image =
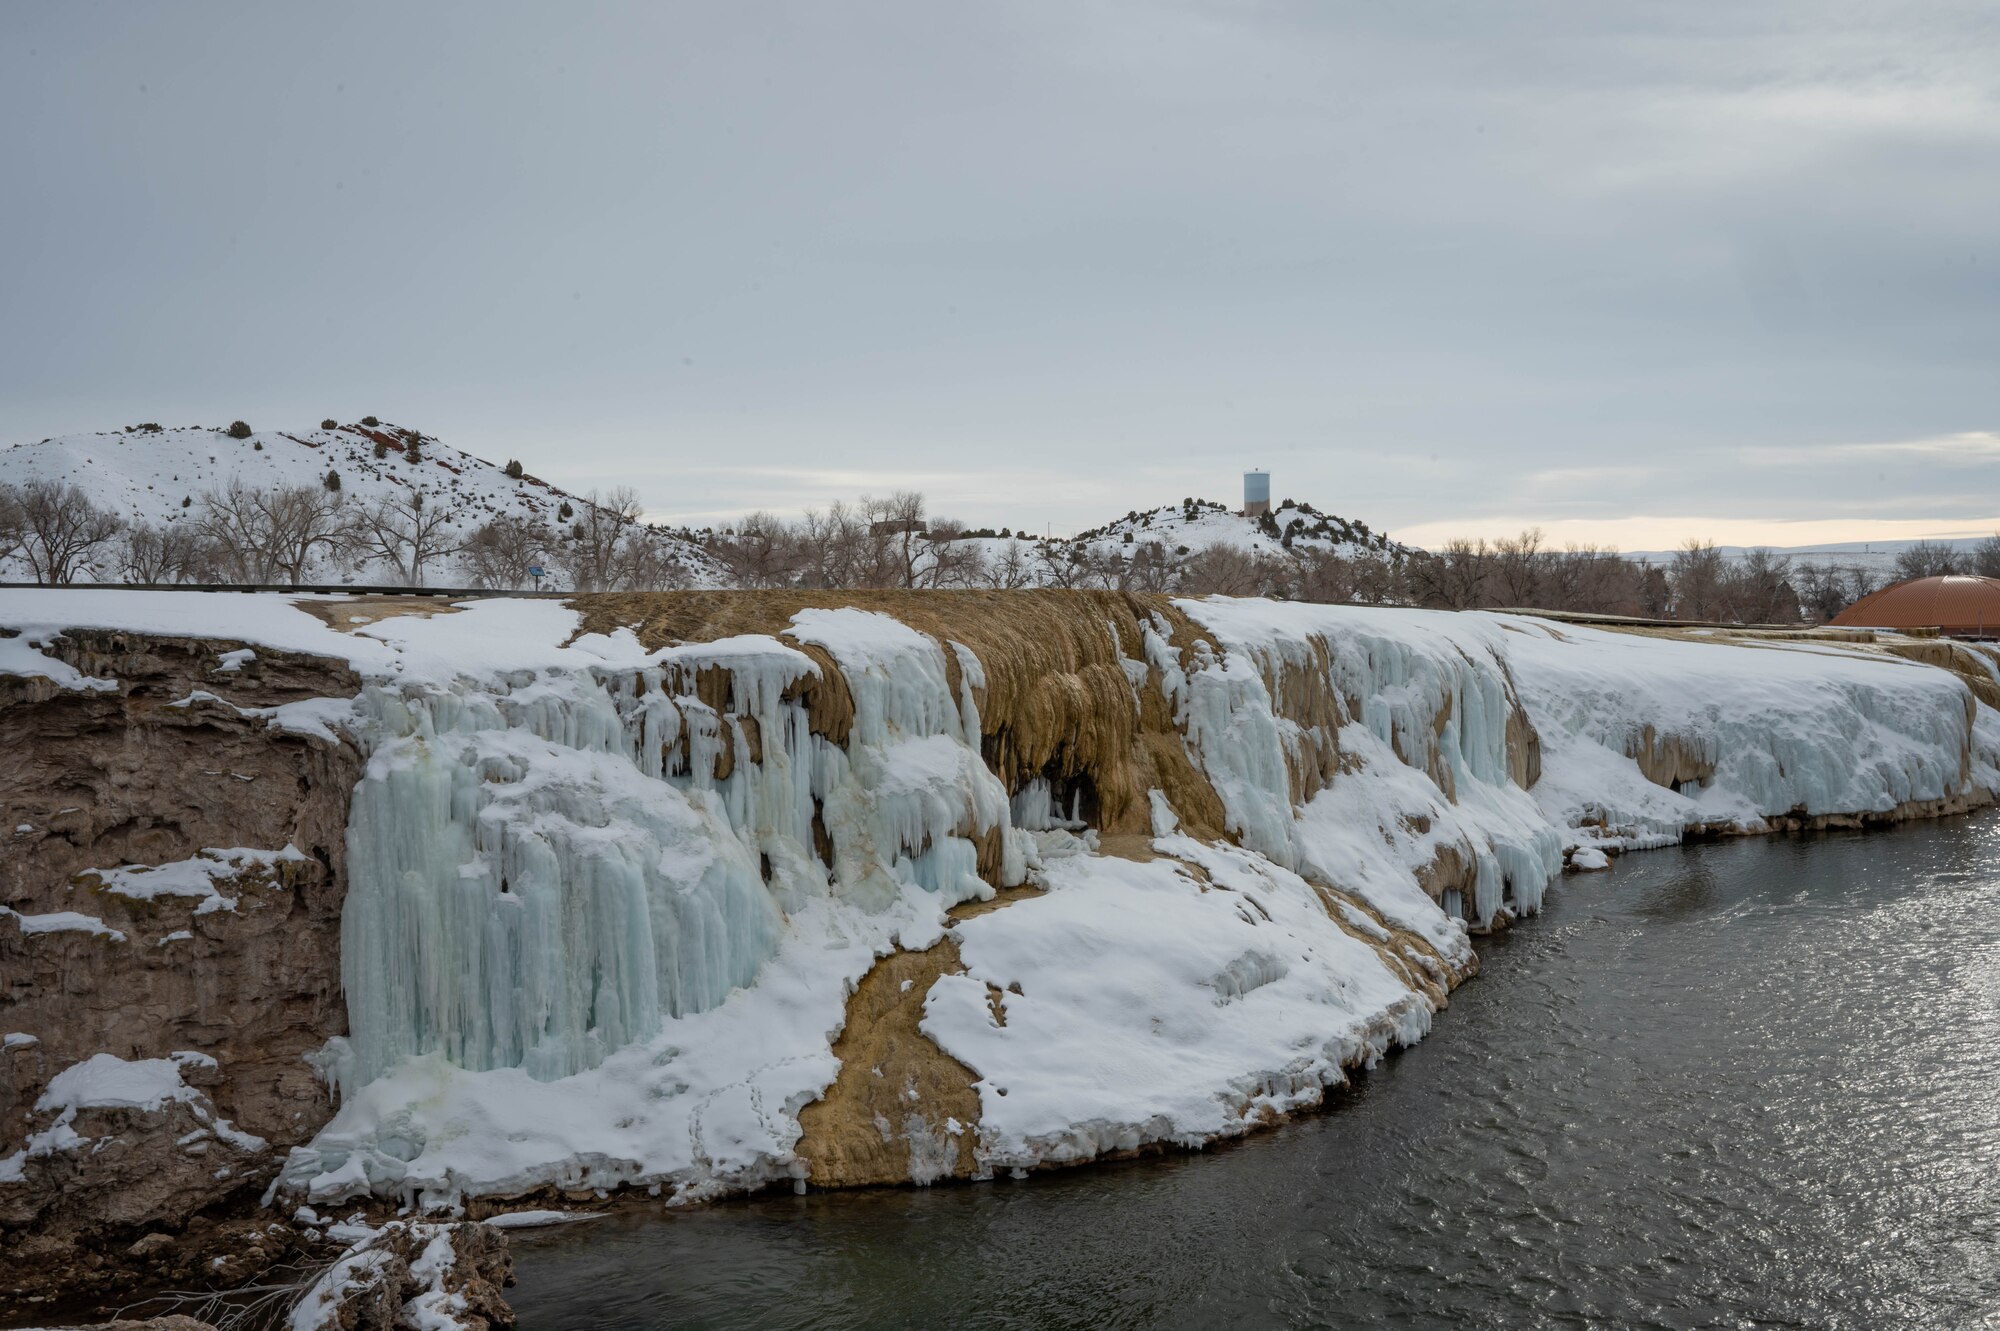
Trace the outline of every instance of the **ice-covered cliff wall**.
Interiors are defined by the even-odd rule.
[[[867,594],[722,593],[484,602],[360,614],[275,600],[174,597],[81,603],[136,623],[223,612],[234,637],[345,657],[365,684],[334,721],[368,757],[349,809],[341,970],[351,1028],[318,1055],[344,1097],[338,1116],[285,1166],[281,1190],[323,1203],[373,1195],[441,1205],[469,1196],[632,1185],[687,1199],[777,1181],[840,1183],[971,1175],[1243,1132],[1319,1098],[1352,1068],[1422,1035],[1451,988],[1476,968],[1471,935],[1533,913],[1566,854],[1812,818],[1935,812],[1987,801],[2000,780],[2000,720],[1953,671],[1829,642],[1704,642],[1577,630],[1511,617],[1061,593]],[[1,665],[27,674],[53,620],[32,620]]]

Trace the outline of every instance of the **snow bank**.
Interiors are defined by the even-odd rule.
[[[1543,777],[1532,792],[1547,815],[1579,845],[1623,849],[1668,845],[1697,827],[1759,832],[1776,819],[1893,813],[1903,806],[1971,799],[2000,788],[2000,715],[1975,702],[1965,684],[1947,671],[1863,648],[1828,642],[1642,638],[1537,620],[1499,617],[1513,671],[1543,745]]]
[[[922,1031],[980,1075],[981,1158],[990,1169],[1074,1160],[1162,1141],[1190,1145],[1234,1134],[1319,1099],[1326,1087],[1345,1082],[1345,1067],[1371,1063],[1391,1045],[1411,1043],[1428,1030],[1432,1007],[1366,943],[1340,927],[1310,884],[1267,858],[1239,849],[1172,835],[1153,842],[1164,858],[1145,863],[1083,854],[1049,863],[1046,894],[964,922],[955,928],[966,973],[941,977],[928,994]]]

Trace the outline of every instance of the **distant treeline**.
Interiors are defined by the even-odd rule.
[[[1900,553],[1892,580],[1858,566],[1795,560],[1762,548],[1727,557],[1711,542],[1690,541],[1664,564],[1649,564],[1597,546],[1552,546],[1538,529],[1498,542],[1455,540],[1432,552],[1407,549],[1382,540],[1326,547],[1293,540],[1266,554],[1221,544],[1192,549],[1127,531],[1122,540],[1049,539],[980,530],[928,513],[924,495],[910,491],[807,510],[796,519],[758,511],[722,529],[666,529],[645,525],[637,493],[625,488],[563,502],[553,523],[503,515],[467,528],[414,490],[362,504],[348,501],[331,473],[323,485],[257,489],[234,482],[184,501],[186,516],[161,526],[127,522],[99,507],[78,487],[43,482],[0,488],[0,561],[19,560],[36,581],[57,586],[88,577],[144,583],[374,581],[426,586],[444,569],[473,587],[523,589],[541,567],[544,586],[590,590],[659,590],[716,583],[751,588],[1084,588],[1459,609],[1517,607],[1680,620],[1755,623],[1821,622],[1886,581],[1958,572],[2000,576],[2000,535],[1966,551],[1924,541]]]
[[[1004,537],[926,515],[922,494],[906,493],[808,513],[793,521],[762,511],[708,537],[708,547],[740,586],[840,588],[1058,586],[1202,595],[1269,596],[1317,602],[1414,605],[1454,609],[1520,607],[1668,619],[1757,623],[1821,622],[1883,583],[1862,566],[1799,561],[1762,548],[1727,557],[1712,542],[1690,541],[1664,565],[1652,565],[1597,546],[1551,546],[1539,529],[1497,542],[1456,540],[1431,553],[1394,547],[1328,549],[1297,542],[1277,553],[1256,553],[1222,544],[1193,550],[1143,538],[1121,542]],[[1965,553],[1937,543],[1920,543],[1898,555],[1895,580],[1957,571],[2000,575],[2000,535]]]
[[[357,582],[418,586],[434,583],[442,571],[475,587],[514,591],[534,584],[533,569],[541,568],[547,585],[589,590],[662,590],[698,582],[693,535],[645,525],[636,491],[624,488],[562,502],[553,524],[505,514],[471,526],[449,508],[409,488],[367,503],[345,497],[337,473],[329,472],[321,485],[257,488],[235,481],[183,501],[184,515],[163,524],[128,521],[97,505],[81,487],[50,482],[0,486],[0,563],[18,561],[39,584],[64,585],[87,579],[151,584]]]

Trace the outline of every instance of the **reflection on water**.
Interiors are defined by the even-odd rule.
[[[1611,873],[1563,880],[1542,917],[1483,947],[1485,966],[1423,1043],[1363,1078],[1329,1111],[1225,1149],[976,1185],[749,1199],[683,1214],[645,1214],[516,1237],[523,1327],[1224,1327],[1247,1326],[2000,1327],[2000,816],[1870,833],[1732,842],[1628,857]]]

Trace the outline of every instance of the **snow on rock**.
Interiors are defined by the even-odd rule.
[[[122,931],[108,926],[99,918],[73,911],[51,912],[36,914],[23,914],[6,907],[0,907],[0,922],[12,918],[24,934],[48,934],[70,932],[78,932],[107,938],[113,942],[124,943],[127,937]]]
[[[511,1326],[515,1321],[500,1292],[511,1279],[511,1265],[502,1236],[484,1224],[392,1221],[357,1238],[316,1280],[287,1316],[287,1331],[336,1331],[350,1327],[411,1328],[415,1331],[478,1331],[489,1326]]]
[[[812,1176],[800,1109],[831,1092],[849,999],[880,958],[901,948],[938,960],[909,1019],[977,1085],[936,1131],[966,1138],[980,1174],[1231,1135],[1318,1100],[1356,1068],[1424,1035],[1447,990],[1476,967],[1471,935],[1533,914],[1560,869],[1704,828],[1962,807],[2000,791],[2000,718],[1946,670],[1826,642],[1697,642],[1561,627],[1521,617],[1211,600],[1154,603],[1090,665],[1129,689],[1161,772],[1191,770],[1205,812],[1154,789],[1129,827],[1094,828],[1082,770],[996,774],[983,710],[1000,663],[1019,690],[1024,668],[871,610],[805,609],[759,633],[646,648],[632,630],[583,633],[580,612],[559,602],[484,600],[336,632],[286,598],[104,593],[110,603],[0,592],[0,622],[54,634],[75,613],[345,659],[364,680],[360,695],[329,720],[368,755],[350,807],[341,965],[350,1029],[316,1057],[341,1097],[332,1123],[288,1158],[273,1191],[320,1208],[370,1196],[448,1210],[468,1196],[636,1186],[682,1202]],[[98,871],[155,896],[217,882],[208,853],[180,865]],[[971,914],[964,904],[1025,883],[1041,889]]]
[[[137,901],[153,901],[166,896],[198,899],[197,914],[217,910],[235,910],[236,900],[219,890],[217,883],[230,884],[247,874],[269,879],[275,876],[278,865],[306,863],[307,856],[289,844],[277,852],[246,847],[206,848],[193,858],[154,866],[128,865],[107,869],[83,869],[78,876],[89,875],[98,890]]]
[[[123,1108],[157,1110],[170,1100],[188,1100],[199,1094],[181,1080],[185,1066],[215,1065],[208,1056],[192,1053],[166,1058],[127,1061],[101,1052],[56,1074],[36,1105],[37,1112],[73,1112],[85,1108]]]
[[[42,653],[27,636],[0,635],[0,675],[36,677],[48,680],[61,689],[76,691],[115,691],[117,686],[115,681],[86,676],[69,664]]]
[[[127,1060],[101,1052],[57,1072],[34,1105],[34,1114],[53,1120],[27,1137],[23,1147],[0,1161],[0,1184],[24,1182],[31,1161],[59,1154],[73,1154],[93,1146],[93,1154],[111,1139],[94,1139],[79,1132],[75,1126],[83,1111],[127,1111],[150,1116],[175,1105],[186,1105],[194,1120],[203,1125],[182,1141],[186,1146],[196,1137],[213,1136],[241,1152],[254,1153],[268,1149],[265,1140],[235,1128],[230,1121],[216,1116],[206,1094],[183,1080],[187,1072],[215,1073],[217,1065],[213,1057],[196,1051],[179,1051],[165,1058]]]
[[[1905,806],[1989,798],[2000,786],[2000,714],[1976,702],[1963,681],[1945,670],[1834,641],[1663,640],[1521,618],[1478,616],[1501,630],[1521,698],[1541,738],[1543,776],[1532,792],[1548,816],[1580,845],[1630,849],[1671,844],[1695,827],[1759,832],[1778,820],[1848,815],[1888,815]]]

